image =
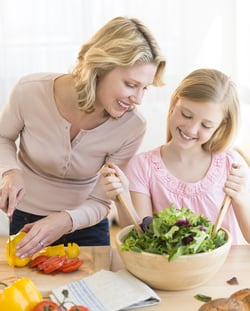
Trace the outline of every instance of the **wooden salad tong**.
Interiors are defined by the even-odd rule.
[[[143,231],[140,225],[139,225],[134,217],[134,216],[130,210],[124,195],[125,194],[121,193],[117,195],[117,199],[122,207],[126,212],[130,220],[139,234],[142,234],[143,232]]]
[[[212,234],[216,234],[216,233],[221,226],[222,222],[227,211],[231,203],[231,197],[229,195],[225,195],[223,202],[218,214],[214,225],[213,228]]]
[[[120,204],[121,206],[125,211],[131,222],[134,226],[138,233],[141,234],[143,233],[143,231],[141,227],[136,220],[129,207],[127,203],[126,199],[124,195],[124,193],[119,193],[117,196],[117,200]],[[108,167],[108,165],[106,162],[105,166]]]
[[[231,203],[231,197],[229,195],[225,195],[223,202],[216,219],[215,224],[214,224],[212,233],[215,234],[221,226],[222,222],[227,211]],[[240,168],[240,165],[238,165],[237,168]]]

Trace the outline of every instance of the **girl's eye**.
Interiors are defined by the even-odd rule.
[[[209,125],[202,124],[202,127],[206,129],[211,129],[213,127],[211,126],[207,126]]]
[[[181,112],[182,116],[188,119],[191,119],[193,117],[183,112]]]

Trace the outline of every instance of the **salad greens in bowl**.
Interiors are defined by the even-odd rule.
[[[224,263],[230,250],[232,238],[229,232],[225,229],[221,228],[214,235],[212,232],[213,228],[213,224],[203,216],[193,213],[187,208],[176,209],[173,205],[153,215],[153,217],[144,219],[141,225],[145,233],[139,234],[136,230],[133,225],[124,228],[119,231],[116,237],[116,244],[121,257],[127,270],[149,285],[154,288],[165,290],[182,290],[196,287],[204,283],[214,276]]]

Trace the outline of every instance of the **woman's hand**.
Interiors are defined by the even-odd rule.
[[[2,183],[0,187],[0,207],[3,211],[7,212],[8,216],[12,215],[15,209],[22,199],[25,194],[25,189],[21,171],[16,169],[14,170],[10,170],[4,173],[2,179]]]
[[[18,243],[17,247],[17,251],[16,255],[20,257],[26,257],[31,256],[45,247],[51,244],[57,240],[63,235],[70,232],[72,228],[72,221],[70,215],[66,212],[61,212],[59,213],[55,213],[48,216],[33,223],[27,224],[21,230],[27,232],[27,235]]]
[[[112,200],[116,201],[117,195],[120,193],[128,193],[129,191],[129,183],[127,178],[120,168],[119,167],[112,163],[107,164],[109,165],[103,167],[101,171],[102,179],[102,183],[107,196]]]

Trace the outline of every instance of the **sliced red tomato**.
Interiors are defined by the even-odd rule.
[[[77,256],[76,258],[67,258],[65,262],[64,263],[63,267],[66,267],[76,263],[77,262],[81,261],[80,260]]]
[[[74,271],[79,269],[83,263],[83,260],[82,260],[78,258],[71,258],[69,259],[64,263],[60,269],[60,271],[65,272],[65,273]]]
[[[66,311],[91,311],[86,307],[78,305],[74,305],[76,306],[69,307],[71,308]]]
[[[63,259],[62,261],[56,262],[53,264],[51,264],[47,266],[43,269],[43,272],[47,274],[57,271],[63,266]]]
[[[58,255],[57,255],[50,257],[46,260],[41,263],[37,266],[38,270],[43,270],[43,271],[49,267],[60,268],[63,262],[65,261],[66,257]]]
[[[58,255],[50,256],[44,255],[40,255],[38,256],[32,260],[29,266],[31,268],[37,268],[38,270],[47,274],[52,273],[57,271],[66,272],[71,272],[76,270],[80,268],[84,261],[78,258],[70,258],[66,256],[62,256]]]
[[[37,266],[48,259],[50,257],[45,255],[44,255],[40,255],[36,257],[37,258],[32,259],[29,265],[30,268],[33,268]]]
[[[61,309],[57,308],[60,306],[56,303],[48,300],[44,300],[40,302],[31,310],[34,311],[43,311],[47,310],[48,311],[62,311],[63,309],[59,308]]]

